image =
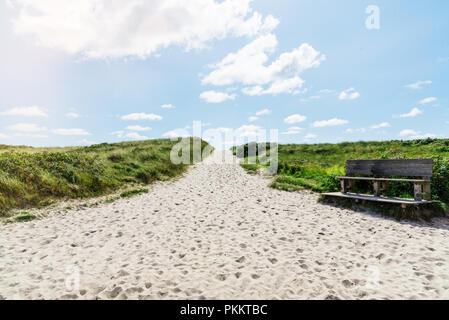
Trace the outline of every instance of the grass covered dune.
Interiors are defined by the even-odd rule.
[[[84,147],[52,148],[37,148],[0,145],[0,214],[6,214],[9,210],[17,208],[21,209],[38,206],[45,206],[59,199],[92,197],[106,194],[130,185],[146,185],[155,181],[164,180],[179,176],[186,171],[188,164],[173,164],[170,160],[170,152],[173,146],[179,142],[168,139],[115,143],[111,144],[105,143]],[[208,146],[207,142],[201,140],[201,150]],[[189,139],[192,147],[194,139]]]
[[[422,140],[401,141],[397,140],[378,142],[348,142],[336,144],[290,144],[277,146],[278,156],[278,165],[277,176],[271,187],[287,190],[309,189],[318,192],[340,191],[339,175],[345,175],[345,162],[349,159],[401,159],[434,158],[434,175],[432,179],[432,199],[441,201],[449,204],[449,139],[420,139]],[[413,185],[405,182],[390,183],[389,196],[404,197],[409,198],[413,197]],[[234,148],[233,151],[237,156],[246,160],[242,165],[249,173],[254,172],[267,165],[259,164],[248,164],[248,144]],[[360,181],[356,183],[356,192],[372,193],[372,183]],[[271,152],[269,144],[266,144],[267,154]]]

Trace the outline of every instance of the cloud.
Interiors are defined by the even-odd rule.
[[[409,84],[404,86],[407,88],[414,89],[414,90],[421,89],[424,85],[428,85],[432,84],[432,82],[431,80],[428,80],[424,81],[418,81],[415,83]]]
[[[112,132],[111,135],[113,135],[117,137],[117,138],[121,138],[123,137],[125,132],[123,130],[119,130],[119,131]]]
[[[419,134],[415,131],[411,129],[405,129],[401,131],[400,130],[399,136],[403,137],[405,136],[410,136]]]
[[[373,125],[369,128],[374,129],[378,129],[383,128],[390,127],[390,124],[387,122],[382,122],[382,123],[375,125]]]
[[[162,107],[160,108],[167,109],[173,109],[176,107],[171,104],[164,104],[160,106]]]
[[[350,129],[346,129],[345,132],[349,134],[358,133],[365,133],[366,131],[366,129],[364,128],[353,129],[349,128]]]
[[[318,91],[319,93],[328,94],[335,92],[333,91],[335,90],[326,89],[322,89]]]
[[[266,108],[266,109],[261,110],[257,112],[256,111],[256,116],[268,115],[271,114],[271,110],[270,110]]]
[[[160,116],[152,113],[151,114],[143,113],[134,113],[126,115],[125,115],[120,118],[123,120],[131,120],[135,121],[140,120],[151,120],[149,121],[156,120],[160,120],[164,119]]]
[[[79,114],[72,112],[69,113],[68,114],[67,112],[66,117],[70,118],[75,119],[80,117]]]
[[[268,65],[269,55],[274,53],[278,43],[275,35],[271,34],[267,34],[259,37],[242,48],[235,53],[230,53],[218,63],[210,66],[214,70],[207,75],[202,80],[202,84],[207,85],[222,86],[239,84],[248,86],[242,89],[243,93],[253,96],[267,94],[271,94],[290,93],[294,94],[298,93],[304,82],[298,75],[308,69],[317,67],[325,60],[325,56],[306,43],[291,51],[283,53],[274,61]]]
[[[262,128],[260,126],[252,125],[243,125],[235,130],[236,135],[240,137],[253,137],[257,136],[257,132]]]
[[[256,116],[250,116],[248,120],[249,122],[253,122],[258,120],[259,118]]]
[[[314,127],[321,127],[334,126],[338,126],[347,124],[348,122],[349,121],[340,119],[336,118],[332,118],[334,119],[320,121],[316,121],[311,125]]]
[[[53,133],[58,135],[71,136],[77,136],[90,135],[90,133],[83,129],[75,128],[67,129],[61,128],[63,129],[58,129],[52,130]]]
[[[210,103],[219,103],[223,102],[227,100],[234,100],[236,96],[235,94],[228,94],[224,92],[219,92],[211,90],[212,91],[207,91],[203,92],[200,94],[200,98]]]
[[[432,138],[436,138],[436,135],[431,133],[422,134],[412,129],[405,129],[401,131],[400,130],[399,136],[402,137],[406,137],[412,139],[421,139]]]
[[[293,124],[303,122],[307,119],[307,117],[299,114],[294,114],[289,116],[284,119],[284,122],[288,124]]]
[[[47,118],[48,116],[42,109],[36,106],[33,106],[29,107],[17,107],[1,112],[0,111],[0,116],[15,116],[34,117],[43,117]]]
[[[140,135],[139,133],[135,132],[130,132],[125,135],[126,138],[129,138],[137,140],[145,140],[150,139],[146,136]]]
[[[152,129],[149,127],[144,127],[137,125],[130,125],[132,126],[127,126],[126,129],[132,131],[148,131]]]
[[[359,91],[358,93],[354,88],[350,88],[345,90],[340,93],[339,98],[341,100],[354,100],[360,97]]]
[[[317,135],[309,133],[309,134],[306,135],[304,139],[305,141],[309,141],[313,140],[317,138]]]
[[[0,134],[0,139],[6,139],[10,138],[8,135],[1,133]]]
[[[300,133],[303,129],[299,127],[291,127],[287,129],[288,130],[280,133],[283,135],[295,135]]]
[[[436,97],[430,97],[423,99],[419,101],[419,104],[427,104],[435,101],[438,100]]]
[[[162,135],[162,137],[171,138],[185,137],[189,137],[190,136],[187,130],[181,129],[176,129],[167,132]]]
[[[25,132],[38,132],[47,131],[47,128],[45,127],[41,127],[35,124],[25,123],[19,123],[17,124],[11,125],[7,127],[8,129],[12,131]]]
[[[84,138],[85,139],[82,139],[76,142],[79,144],[82,145],[92,145],[97,143],[97,142],[89,140]]]
[[[35,138],[48,138],[48,136],[43,134],[31,133],[16,133],[15,132],[14,137],[18,137]]]
[[[183,46],[186,50],[206,48],[211,40],[229,37],[252,36],[272,31],[280,22],[270,15],[263,17],[259,12],[253,11],[250,5],[253,0],[227,0],[223,1],[205,0],[186,1],[168,0],[143,1],[139,0],[126,0],[110,1],[106,0],[86,1],[73,1],[69,0],[45,1],[11,0],[17,9],[18,14],[14,21],[14,28],[17,33],[33,35],[41,45],[62,50],[70,54],[81,54],[89,58],[117,58],[131,56],[144,58],[172,45]]]
[[[417,108],[413,108],[409,113],[407,113],[399,115],[399,117],[403,118],[412,117],[417,117],[415,116],[419,115],[423,113],[420,109]]]

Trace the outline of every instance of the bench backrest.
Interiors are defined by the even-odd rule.
[[[394,159],[392,160],[348,160],[346,164],[346,175],[353,175],[359,174],[364,175],[374,175],[387,176],[391,175],[404,176],[427,177],[432,177],[433,173],[433,159]]]

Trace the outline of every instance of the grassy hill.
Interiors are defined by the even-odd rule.
[[[345,161],[349,159],[395,159],[434,158],[434,175],[432,179],[432,198],[438,200],[449,203],[449,139],[424,139],[408,141],[360,142],[332,144],[296,144],[278,145],[278,165],[277,176],[271,187],[287,190],[310,189],[317,192],[336,191],[340,190],[340,183],[336,176],[345,174]],[[233,148],[234,154],[241,158],[246,158],[243,167],[249,172],[255,172],[259,169],[269,165],[255,164],[248,164],[248,144]],[[411,183],[391,183],[390,196],[412,197],[413,192]],[[366,182],[358,182],[356,186],[360,192],[371,193],[371,184]],[[267,155],[271,151],[267,144]]]
[[[145,185],[160,180],[166,180],[180,175],[187,170],[188,165],[182,164],[173,164],[170,160],[170,151],[176,143],[168,139],[161,139],[132,142],[125,142],[109,144],[105,143],[84,147],[52,148],[45,148],[19,147],[0,145],[0,214],[5,214],[12,208],[23,208],[46,205],[56,200],[66,198],[82,198],[103,195],[126,186],[135,185]],[[207,142],[201,140],[202,149],[207,146]],[[190,139],[191,145],[194,140]]]

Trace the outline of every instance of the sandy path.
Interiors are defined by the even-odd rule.
[[[449,223],[445,220],[435,221],[433,225],[426,225],[395,221],[364,213],[357,213],[316,203],[316,196],[304,193],[290,193],[267,188],[268,180],[261,177],[248,175],[236,164],[213,164],[214,156],[194,167],[180,180],[155,187],[150,193],[94,208],[57,214],[33,222],[13,224],[0,227],[0,295],[4,298],[40,298],[197,299],[206,298],[229,299],[252,299],[393,298],[406,299],[449,298]],[[76,274],[79,269],[79,290],[68,291]]]

